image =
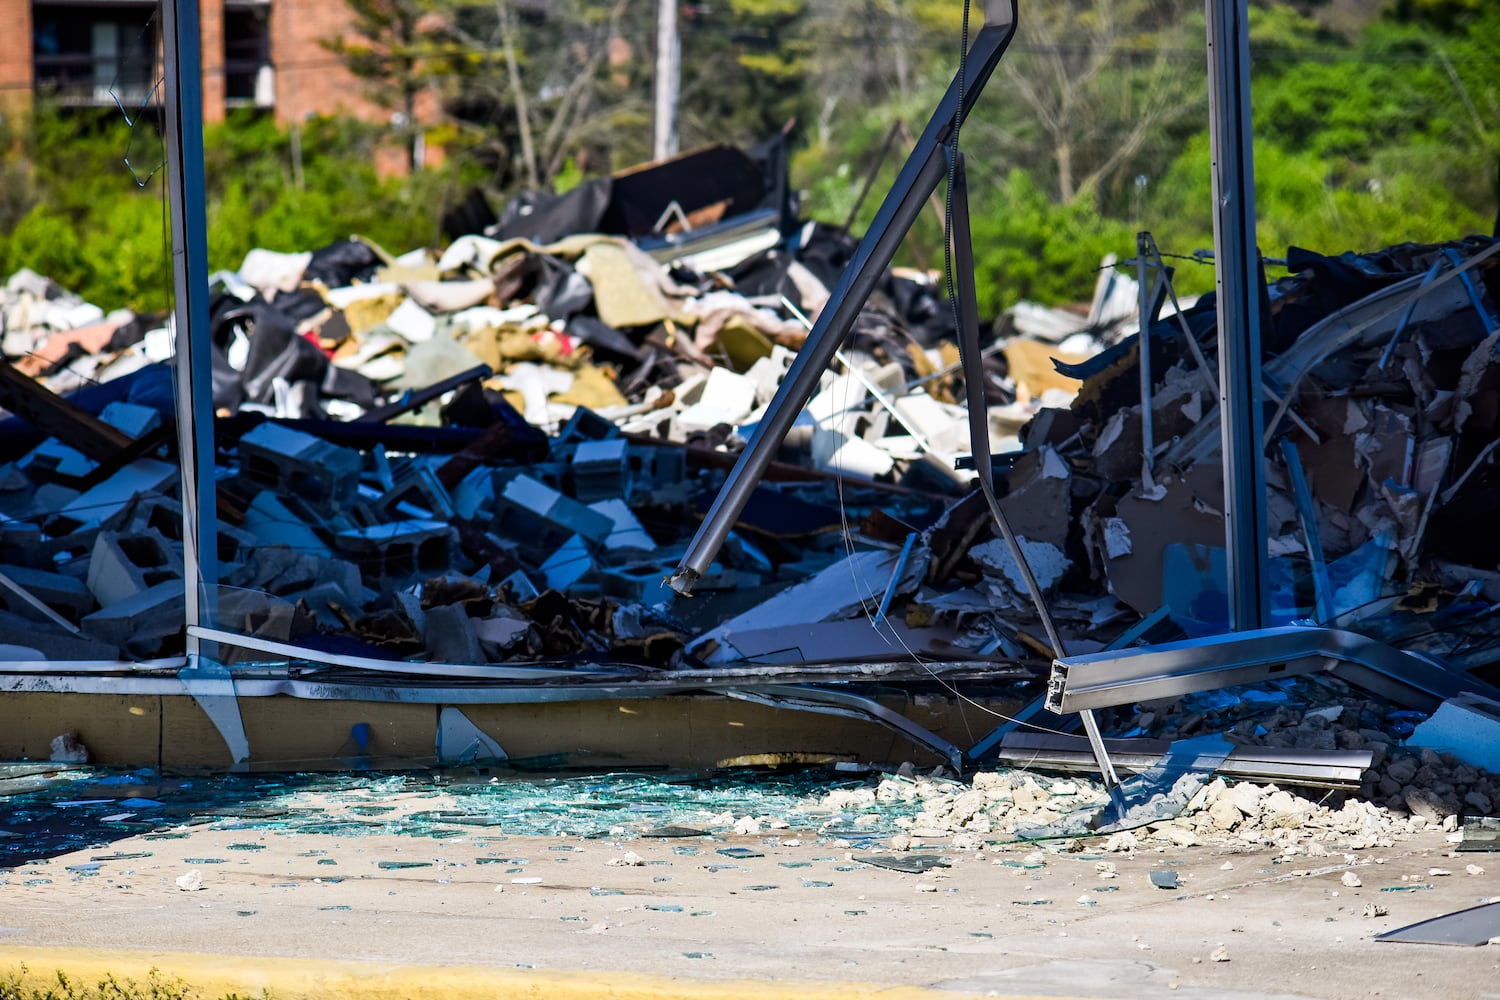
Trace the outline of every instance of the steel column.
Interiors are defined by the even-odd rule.
[[[947,161],[945,145],[956,119],[966,118],[1012,39],[1015,29],[1015,3],[1001,1],[989,14],[989,22],[977,35],[968,55],[968,74],[963,85],[955,78],[921,136],[789,370],[766,413],[714,501],[669,582],[678,593],[687,594],[708,569],[799,413],[809,400],[868,297],[890,263],[925,202],[946,174]]]
[[[1225,493],[1225,523],[1231,626],[1237,630],[1264,628],[1268,623],[1269,598],[1266,529],[1266,486],[1262,444],[1260,303],[1253,173],[1247,0],[1206,0],[1214,236],[1219,346],[1221,428]]]
[[[176,404],[184,530],[184,583],[186,590],[187,649],[190,657],[199,654],[200,642],[190,629],[215,621],[217,574],[217,526],[214,435],[209,338],[209,296],[203,148],[199,0],[163,0],[162,13],[165,86],[166,170],[171,220],[176,381]]]

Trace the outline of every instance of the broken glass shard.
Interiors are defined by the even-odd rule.
[[[874,867],[910,874],[921,874],[940,867],[951,867],[949,859],[933,856],[887,855],[857,855],[851,857],[851,860]]]

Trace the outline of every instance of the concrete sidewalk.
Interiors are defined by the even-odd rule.
[[[435,840],[382,834],[358,838],[196,828],[176,840],[135,838],[18,867],[0,889],[0,969],[55,980],[54,969],[87,983],[107,972],[141,981],[153,967],[208,996],[332,997],[825,997],[942,995],[1213,998],[1232,997],[1482,997],[1499,995],[1500,950],[1376,943],[1373,934],[1471,905],[1500,891],[1497,875],[1464,872],[1487,855],[1452,855],[1441,833],[1422,834],[1387,850],[1362,851],[1351,868],[1343,855],[1286,858],[1200,846],[1104,855],[1095,841],[1072,853],[919,851],[952,859],[953,867],[915,876],[854,863],[849,849],[811,842],[776,845],[764,837],[621,841],[476,835]],[[1181,888],[1157,889],[1150,872],[1178,871]],[[1340,880],[1351,869],[1364,884],[1351,888]],[[1372,903],[1389,913],[1362,917]]]

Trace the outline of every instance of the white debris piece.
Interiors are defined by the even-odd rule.
[[[1047,542],[1034,542],[1019,536],[1017,541],[1037,583],[1044,590],[1052,586],[1066,573],[1071,563],[1061,549]],[[994,539],[972,547],[969,551],[970,556],[984,568],[1004,577],[1019,593],[1025,593],[1026,583],[1005,539]]]

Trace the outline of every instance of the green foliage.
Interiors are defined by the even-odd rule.
[[[262,115],[240,112],[206,134],[210,265],[235,268],[250,247],[304,251],[357,232],[397,252],[433,242],[442,210],[477,181],[500,203],[523,184],[520,122],[530,127],[539,183],[564,191],[589,175],[629,166],[650,156],[655,4],[559,0],[545,5],[478,5],[451,0],[349,0],[357,28],[338,51],[390,109],[401,110],[418,88],[441,98],[445,122],[427,135],[447,147],[449,167],[402,178],[381,178],[373,165],[391,132],[342,119],[309,120],[290,133]],[[1151,229],[1168,254],[1212,246],[1203,10],[1198,0],[1051,0],[1022,7],[1023,31],[964,127],[981,295],[989,312],[1023,297],[1050,302],[1087,298],[1101,255],[1131,256],[1136,229]],[[1386,16],[1330,0],[1255,0],[1251,26],[1259,243],[1272,256],[1295,244],[1332,253],[1489,231],[1496,201],[1494,166],[1500,155],[1500,7],[1488,0],[1397,0]],[[795,118],[793,176],[809,215],[836,225],[846,220],[896,121],[919,133],[956,68],[961,5],[939,0],[727,0],[682,8],[681,146],[756,142]],[[0,268],[41,270],[105,307],[164,308],[169,292],[161,179],[136,187],[120,158],[148,168],[161,158],[150,124],[128,130],[116,115],[40,108],[31,120],[0,122]],[[942,265],[942,228],[934,211],[921,211],[899,262],[932,269]],[[911,148],[905,135],[897,137],[851,227],[867,227]],[[1182,266],[1176,279],[1184,292],[1212,287],[1211,268]],[[516,58],[519,90],[511,82],[507,54]]]
[[[999,183],[983,185],[983,195],[971,205],[977,288],[982,314],[993,315],[1022,299],[1046,302],[1065,302],[1088,296],[1094,286],[1096,270],[1105,254],[1125,250],[1133,244],[1133,230],[1127,224],[1101,217],[1090,199],[1082,197],[1061,205],[1050,198],[1029,174],[1017,169],[1009,172]]]
[[[199,1000],[204,996],[179,978],[167,976],[154,968],[149,970],[145,983],[109,974],[92,983],[79,981],[59,969],[55,974],[55,984],[33,985],[28,981],[27,968],[23,963],[18,970],[12,970],[0,977],[0,1000]],[[220,1000],[249,1000],[236,994],[227,994]],[[269,992],[263,991],[256,1000],[270,1000]]]
[[[1389,9],[1392,20],[1429,26],[1447,32],[1459,31],[1480,17],[1491,4],[1486,0],[1396,0]]]
[[[285,251],[312,249],[357,233],[398,252],[433,243],[444,206],[474,180],[475,169],[459,152],[449,168],[407,177],[381,178],[374,169],[378,132],[349,120],[316,119],[301,127],[299,158],[290,134],[260,115],[237,113],[205,132],[209,267],[234,269],[253,246]],[[164,311],[170,303],[169,234],[163,178],[159,173],[139,186],[121,160],[126,148],[143,163],[160,162],[155,140],[112,120],[40,108],[6,169],[30,180],[26,194],[0,199],[0,210],[15,215],[0,228],[0,269],[7,273],[28,266],[107,309],[124,306],[140,310]]]
[[[1184,24],[1201,16],[1201,7],[1176,0],[1131,0],[1150,16],[1145,22],[1107,18],[1123,9],[1086,0],[1057,0],[1006,59],[963,132],[972,177],[999,176],[971,182],[980,289],[989,309],[1023,297],[1060,301],[1087,298],[1101,253],[1132,254],[1135,229],[1152,229],[1165,252],[1186,254],[1212,246],[1212,200],[1201,20],[1179,35],[1149,27],[1177,18]],[[1497,195],[1493,168],[1500,152],[1500,5],[1480,4],[1439,31],[1417,18],[1335,20],[1328,4],[1268,1],[1252,5],[1252,71],[1259,243],[1266,254],[1279,257],[1292,244],[1330,253],[1372,249],[1408,240],[1435,241],[1491,229]],[[889,101],[863,108],[793,160],[814,214],[842,221],[885,136],[884,125],[914,108]],[[925,212],[904,252],[926,267],[940,260],[941,243]],[[1180,110],[1153,111],[1142,86],[1155,80],[1175,86]],[[1211,267],[1180,265],[1176,281],[1185,293],[1212,289]],[[856,225],[867,223],[906,151],[903,146],[884,169]],[[1061,196],[1060,153],[1080,182],[1101,165],[1109,168],[1095,187],[1078,182],[1073,199]],[[930,109],[952,69],[951,60],[934,72],[915,105]],[[1190,78],[1173,68],[1186,51],[1196,65]],[[1110,156],[1138,138],[1138,149],[1111,165]],[[1143,134],[1136,127],[1151,112],[1160,116]],[[1070,44],[1056,53],[1048,32]]]

